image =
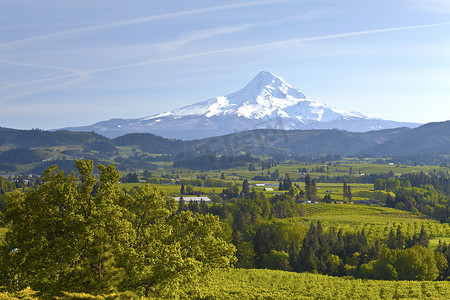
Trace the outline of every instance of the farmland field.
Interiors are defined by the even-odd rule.
[[[360,160],[345,159],[341,162],[329,165],[318,163],[280,163],[269,169],[263,169],[259,166],[255,166],[256,171],[249,171],[247,166],[236,167],[224,170],[206,171],[198,170],[181,169],[173,168],[170,162],[163,162],[158,165],[162,168],[156,170],[152,170],[153,174],[158,176],[173,170],[176,172],[182,171],[181,178],[195,178],[199,175],[205,175],[219,178],[222,171],[224,172],[227,180],[237,180],[241,178],[245,178],[250,179],[257,175],[265,174],[273,172],[278,169],[280,176],[284,176],[287,172],[292,179],[295,179],[302,175],[299,171],[304,169],[314,177],[324,175],[332,177],[342,175],[351,175],[358,176],[364,174],[376,174],[393,172],[396,175],[401,175],[406,173],[421,172],[428,173],[434,171],[438,172],[441,171],[448,172],[450,167],[430,166],[421,166],[377,164],[362,162]],[[323,167],[324,172],[317,171]]]
[[[387,281],[351,279],[316,274],[256,269],[232,269],[227,271],[221,270],[216,270],[209,281],[201,287],[201,297],[205,299],[422,299],[426,298],[437,299],[447,299],[450,292],[450,282]]]
[[[284,220],[280,222],[299,222],[308,225],[312,222],[320,221],[324,227],[332,227],[341,228],[346,232],[352,232],[364,230],[369,241],[373,241],[377,239],[386,240],[391,229],[395,230],[397,226],[401,226],[403,232],[410,237],[416,233],[418,234],[423,226],[431,239],[435,239],[437,243],[440,237],[442,239],[450,237],[450,225],[446,223],[442,224],[435,220],[433,220],[422,215],[418,215],[395,209],[384,207],[349,204],[310,204],[304,206],[306,210],[306,216]]]

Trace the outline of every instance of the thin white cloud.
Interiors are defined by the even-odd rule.
[[[190,43],[206,39],[216,37],[220,35],[228,34],[243,31],[247,29],[256,26],[252,24],[243,24],[244,25],[218,27],[210,29],[189,32],[184,34],[180,37],[171,41],[163,43],[156,45],[156,48],[161,52],[172,51],[179,47],[184,46]]]
[[[266,26],[272,26],[294,21],[309,21],[317,18],[324,15],[328,14],[328,12],[311,11],[305,14],[278,19],[270,21],[260,22],[256,22],[232,26],[227,26],[205,29],[207,30],[201,30],[188,32],[175,39],[171,41],[155,45],[159,52],[163,52],[172,51],[179,47],[184,46],[190,43],[198,41],[216,37],[220,35],[228,34],[232,33],[241,32],[252,28]]]
[[[174,61],[211,55],[238,52],[246,52],[254,50],[261,50],[268,49],[317,41],[343,38],[373,34],[408,30],[421,29],[431,27],[450,25],[450,22],[438,23],[397,27],[359,31],[336,34],[302,38],[291,39],[248,46],[208,51],[184,55],[144,61],[96,69],[83,72],[83,76],[110,71],[154,64]],[[66,75],[53,77],[31,82],[32,83],[50,81],[74,77],[77,76],[76,80],[80,79],[80,74],[70,74]],[[16,98],[23,95],[23,93],[10,95],[2,99],[9,99]],[[46,89],[54,88],[56,86],[51,86],[49,87],[26,92],[28,94]],[[58,84],[57,86],[73,84],[73,80],[64,84]]]
[[[2,100],[9,100],[26,96],[36,94],[36,93],[66,86],[79,83],[88,79],[89,75],[85,72],[81,70],[77,69],[67,68],[61,67],[40,65],[20,62],[9,61],[0,59],[0,63],[26,67],[53,70],[68,72],[69,74],[48,78],[23,82],[2,86],[0,88],[2,90],[12,89],[23,86],[30,86],[36,84],[40,84],[46,82],[54,82],[63,79],[69,79],[71,80],[62,82],[58,83],[55,83],[48,86],[40,86],[37,88],[32,89],[28,89],[23,91],[2,97]]]
[[[76,34],[105,30],[117,27],[150,22],[185,16],[201,14],[226,10],[264,5],[269,4],[288,1],[289,0],[263,0],[261,1],[255,1],[224,5],[212,7],[189,10],[153,16],[122,21],[98,25],[79,28],[32,37],[8,42],[0,44],[0,49],[13,46],[17,46],[21,44],[34,41],[66,36]]]
[[[404,0],[401,2],[404,2],[406,6],[411,6],[422,11],[427,11],[440,14],[445,13],[450,13],[450,1],[446,0]]]
[[[365,35],[398,31],[407,30],[420,29],[439,26],[450,25],[450,22],[438,23],[397,27],[351,32],[336,34],[311,37],[292,39],[266,43],[248,46],[201,52],[192,54],[145,61],[129,64],[120,65],[87,71],[86,74],[91,74],[120,69],[140,66],[173,61],[209,55],[218,54],[256,50],[268,49],[283,46],[299,44],[307,42],[342,38]]]
[[[23,82],[2,86],[0,86],[0,90],[4,89],[8,89],[25,85],[35,84],[36,83],[40,83],[52,80],[62,79],[77,76],[80,82],[81,81],[89,78],[89,75],[85,72],[81,70],[77,69],[42,65],[11,61],[7,60],[0,59],[0,63],[26,67],[33,68],[45,69],[61,71],[68,72],[69,74],[59,76],[55,77],[29,81]]]
[[[24,90],[24,91],[5,96],[6,97],[1,97],[2,100],[9,100],[16,99],[22,97],[36,94],[44,91],[51,90],[58,88],[75,84],[79,83],[85,80],[87,78],[80,76],[77,77],[68,81],[63,82],[56,84],[54,84],[47,86],[40,87],[32,89]],[[59,79],[64,79],[73,77],[77,76],[72,74],[73,75],[68,75],[57,77],[49,78],[44,81],[55,81]],[[29,81],[27,84],[31,84]],[[40,81],[41,82],[45,80]]]

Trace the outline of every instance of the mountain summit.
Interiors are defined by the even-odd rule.
[[[145,118],[147,120],[154,120],[171,116],[175,117],[192,116],[204,116],[208,118],[223,116],[243,118],[249,120],[264,120],[269,121],[279,119],[283,124],[285,120],[292,125],[284,129],[296,129],[295,123],[307,124],[313,122],[326,122],[343,116],[350,117],[358,117],[357,115],[333,109],[310,99],[298,89],[289,84],[283,79],[269,72],[260,72],[253,80],[242,89],[237,92],[223,97],[217,97],[169,112]]]
[[[371,118],[358,113],[352,113],[329,107],[324,104],[312,100],[299,90],[286,82],[284,79],[269,72],[264,71],[259,73],[243,88],[236,92],[225,96],[217,97],[168,112],[138,119],[116,119],[100,122],[90,126],[65,129],[76,131],[93,131],[111,138],[129,133],[142,132],[148,132],[165,137],[182,139],[186,140],[216,136],[247,130],[262,128],[291,130],[296,129],[331,129],[331,128],[362,132],[374,130],[406,126],[415,128],[419,124],[397,122]]]

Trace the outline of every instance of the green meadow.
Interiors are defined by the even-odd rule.
[[[393,281],[371,280],[351,279],[343,277],[336,277],[307,273],[297,273],[273,270],[251,269],[233,269],[229,270],[216,270],[205,284],[201,286],[200,299],[448,299],[450,292],[450,282],[446,281],[437,282],[425,281]]]

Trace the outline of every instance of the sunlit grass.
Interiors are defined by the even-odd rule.
[[[353,279],[316,274],[291,272],[261,269],[233,269],[229,270],[216,270],[208,281],[200,286],[200,295],[202,299],[397,299],[401,298],[408,299],[447,299],[450,292],[450,282],[446,281],[437,282],[425,281],[390,281]]]

